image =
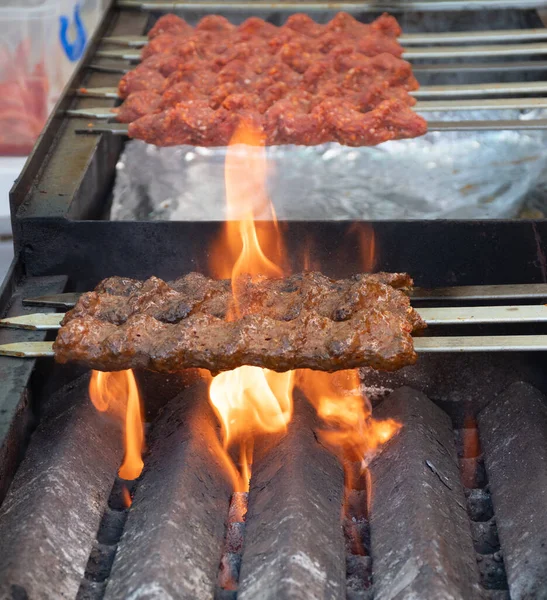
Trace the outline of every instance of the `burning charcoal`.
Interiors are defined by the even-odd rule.
[[[104,513],[99,528],[97,539],[99,543],[109,545],[116,545],[123,531],[127,516],[126,511],[114,510],[108,507]]]
[[[226,532],[225,549],[228,553],[241,554],[243,549],[245,529],[245,523],[229,523]]]
[[[349,518],[344,520],[343,525],[344,534],[346,542],[346,550],[348,554],[363,555],[368,555],[370,552],[370,528],[368,520],[362,519]]]
[[[346,513],[351,517],[357,519],[365,519],[367,516],[367,508],[368,496],[366,490],[350,490],[346,499]]]
[[[449,417],[424,395],[409,388],[401,388],[389,396],[375,411],[376,418],[392,418],[402,423],[402,429],[385,447],[383,451],[370,465],[372,484],[372,502],[370,518],[375,598],[381,600],[392,598],[459,598],[474,599],[480,597],[479,578],[465,506],[465,498],[461,487],[454,438]]]
[[[98,582],[84,579],[78,591],[76,598],[76,600],[102,600],[106,587],[106,582]]]
[[[98,543],[93,546],[86,570],[86,578],[98,582],[105,581],[109,576],[116,552],[116,546],[108,545]]]
[[[477,427],[471,428],[455,429],[456,444],[457,452],[459,458],[474,458],[480,456],[480,444]]]
[[[494,514],[490,492],[484,489],[474,489],[468,490],[466,494],[467,500],[467,509],[469,517],[472,521],[483,522],[490,520]]]
[[[120,511],[126,509],[131,503],[131,498],[135,485],[136,481],[129,481],[117,478],[115,482],[109,498],[109,506],[111,509]]]
[[[276,436],[273,444],[271,437],[256,445],[246,525],[246,535],[238,596],[239,600],[281,600],[288,598],[323,600],[345,598],[345,554],[340,516],[342,508],[344,479],[342,469],[335,457],[316,440],[313,429],[317,423],[315,410],[297,395],[294,417],[285,436]]]
[[[106,420],[93,407],[89,401],[87,392],[88,378],[84,377],[75,385],[62,389],[57,395],[65,396],[70,408],[63,413],[44,420],[33,435],[24,460],[17,473],[10,490],[0,510],[0,597],[10,597],[13,586],[24,591],[28,598],[74,598],[77,593],[100,521],[122,456],[121,433],[114,423]]]
[[[547,405],[545,399],[535,388],[523,383],[514,383],[479,414],[479,426],[501,546],[503,552],[510,594],[513,600],[536,599],[547,599],[547,515],[545,493],[547,486]]]
[[[478,555],[477,559],[480,575],[481,584],[484,588],[494,590],[505,589],[507,585],[506,573],[503,562],[498,559],[493,555],[485,555],[487,556]],[[532,597],[537,598],[537,596],[531,596]]]
[[[484,464],[482,457],[475,457],[471,458],[460,458],[459,462],[462,484],[467,488],[473,489],[476,488],[481,488],[485,486],[487,482]]]
[[[237,600],[237,591],[235,590],[224,590],[219,588],[215,592],[214,596],[214,600]]]
[[[243,523],[245,520],[248,504],[248,492],[234,492],[231,499],[228,517],[228,523]]]
[[[485,600],[511,600],[511,598],[508,590],[485,590],[483,594]]]
[[[368,590],[371,586],[372,581],[372,559],[368,556],[361,556],[349,555],[346,559],[346,588],[356,592],[360,592]]]
[[[219,580],[219,585],[221,589],[230,590],[237,590],[241,563],[241,554],[232,553],[228,552],[222,556],[220,563]]]
[[[105,598],[143,597],[153,589],[157,597],[188,598],[207,598],[213,596],[220,562],[231,489],[231,484],[221,461],[214,414],[208,404],[205,386],[197,384],[170,401],[152,428],[149,454],[133,500],[108,583]]]
[[[475,550],[480,554],[491,554],[495,552],[499,549],[499,541],[496,523],[494,519],[487,522],[471,522],[471,528],[474,546]]]

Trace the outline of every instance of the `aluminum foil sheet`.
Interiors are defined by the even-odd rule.
[[[418,139],[388,142],[372,148],[351,148],[332,143],[315,147],[285,146],[268,148],[268,190],[279,219],[290,220],[481,219],[517,217],[526,206],[527,199],[534,199],[530,211],[542,210],[538,203],[547,181],[547,155],[546,132],[498,131],[494,132],[432,132]],[[127,143],[118,165],[111,214],[111,220],[225,220],[224,167],[226,148],[199,148],[187,146],[159,148],[134,140]],[[484,111],[428,114],[428,120],[501,119],[525,119],[545,117],[540,111]],[[238,175],[245,181],[245,172]]]

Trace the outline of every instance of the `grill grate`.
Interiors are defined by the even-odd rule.
[[[347,598],[352,600],[419,597],[509,598],[539,597],[547,574],[547,520],[541,499],[547,490],[543,467],[547,453],[547,399],[528,384],[514,383],[498,396],[485,398],[487,405],[460,425],[423,393],[407,386],[397,389],[376,406],[376,416],[401,420],[403,428],[368,465],[369,473],[354,481],[344,500],[343,471],[335,458],[317,441],[315,413],[301,397],[296,397],[295,416],[285,437],[260,439],[256,448],[246,517],[246,494],[232,494],[215,450],[218,431],[200,382],[171,399],[151,424],[144,474],[134,484],[114,478],[121,457],[119,447],[112,442],[119,436],[89,404],[86,391],[89,379],[86,375],[52,399],[0,512],[0,590],[33,596],[62,585],[67,597],[95,599],[144,594],[223,599],[248,598]],[[90,427],[102,431],[103,443],[84,442]],[[60,472],[70,489],[54,483]],[[53,554],[39,550],[52,544],[60,551]],[[127,508],[127,489],[134,500]]]

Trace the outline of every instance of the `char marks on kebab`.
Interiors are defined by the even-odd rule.
[[[74,309],[65,316],[54,346],[57,361],[63,363],[76,361],[95,369],[110,371],[141,367],[163,372],[173,372],[192,367],[204,368],[214,372],[230,370],[247,364],[279,371],[306,368],[330,371],[366,366],[384,370],[394,370],[415,362],[416,358],[411,334],[426,325],[411,306],[407,293],[413,283],[407,274],[357,275],[350,279],[334,280],[314,271],[282,278],[240,277],[237,316],[230,313],[233,299],[230,280],[213,280],[194,272],[169,283],[153,277],[143,282],[119,278],[106,279],[92,292],[83,294]]]
[[[129,123],[129,136],[160,146],[187,144],[202,146],[225,146],[243,118],[263,133],[267,145],[289,144],[310,145],[333,142],[351,146],[371,146],[388,140],[418,137],[427,131],[427,122],[410,108],[416,102],[408,92],[419,88],[410,64],[400,58],[404,50],[396,39],[402,32],[394,17],[384,14],[370,24],[362,24],[346,13],[340,12],[326,25],[318,24],[305,14],[293,14],[283,26],[277,27],[253,16],[237,27],[221,16],[207,16],[194,28],[175,15],[162,16],[149,33],[149,42],[142,52],[142,63],[122,78],[118,93],[125,100],[117,114],[118,121]]]

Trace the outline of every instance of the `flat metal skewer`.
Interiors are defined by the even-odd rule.
[[[469,46],[438,46],[422,48],[418,47],[404,50],[402,56],[405,60],[426,59],[461,58],[495,57],[547,55],[547,47],[546,43],[536,43],[508,44],[473,45]],[[98,49],[95,54],[96,57],[119,59],[132,62],[139,62],[141,58],[141,53],[132,48],[116,48],[112,49]]]
[[[512,335],[503,336],[470,336],[430,337],[414,338],[414,348],[419,354],[424,353],[474,352],[531,351],[547,351],[547,335]]]
[[[430,288],[432,289],[416,287],[411,291],[410,296],[414,301],[426,300],[443,301],[467,301],[488,300],[501,301],[535,299],[547,299],[547,284],[512,284],[490,285],[461,286]],[[70,292],[23,299],[23,306],[37,306],[65,309],[73,308],[82,294],[75,292]]]
[[[482,121],[478,120],[460,121],[428,121],[428,131],[469,131],[473,132],[484,131],[501,131],[505,130],[524,131],[547,130],[547,119],[536,119],[524,120],[514,119],[512,120],[498,120]],[[126,124],[101,122],[89,122],[86,127],[79,127],[74,130],[78,134],[90,134],[95,135],[104,133],[115,135],[128,136],[128,127]],[[83,115],[77,115],[81,118],[87,118]]]
[[[417,308],[416,310],[428,325],[488,324],[529,323],[536,323],[547,322],[547,305],[542,304],[538,305],[525,305],[470,307],[439,307]],[[34,330],[59,330],[64,314],[60,313],[35,313],[21,316],[0,319],[0,327]]]
[[[0,327],[7,327],[17,329],[35,330],[39,331],[56,330],[60,328],[62,319],[65,317],[64,313],[33,313],[35,314],[30,314],[0,319]]]
[[[404,34],[398,37],[398,41],[403,45],[422,45],[437,44],[489,42],[503,42],[532,41],[547,40],[547,28],[543,29],[519,29],[449,32],[430,32],[410,34]],[[142,48],[149,42],[148,37],[127,35],[128,36],[112,36],[103,38],[103,42],[134,48]]]
[[[443,337],[420,337],[414,339],[414,348],[419,354],[426,353],[475,352],[531,351],[547,351],[547,335],[509,335],[507,336],[465,336]],[[17,342],[0,345],[0,356],[6,356],[26,358],[54,357],[53,342]]]
[[[505,110],[509,109],[520,110],[528,109],[547,108],[547,98],[494,98],[490,99],[478,99],[474,100],[470,99],[460,100],[439,100],[419,101],[412,109],[419,113],[428,112],[461,111],[492,110]],[[89,107],[91,108],[73,109],[69,109],[64,113],[69,117],[105,120],[115,118],[116,110],[110,107]]]
[[[8,356],[22,358],[54,357],[53,342],[14,342],[16,343],[11,343],[0,345],[0,356]]]
[[[416,90],[408,93],[418,99],[454,97],[476,97],[547,93],[547,81],[534,81],[532,82],[519,82],[480,84],[423,86]],[[80,88],[75,90],[75,94],[80,97],[87,97],[111,99],[119,99],[117,87],[102,87],[100,88]]]

